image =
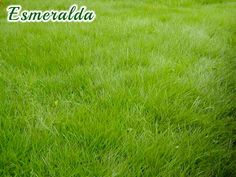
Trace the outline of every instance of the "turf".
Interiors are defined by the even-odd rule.
[[[235,92],[236,78],[235,46],[236,42],[236,2],[231,1],[157,0],[136,1],[128,0],[109,1],[105,0],[92,0],[76,2],[71,0],[45,1],[3,0],[0,7],[0,176],[70,177],[74,176],[105,177],[113,177],[192,176],[211,176],[226,177],[235,176],[236,114]],[[6,18],[6,7],[11,4],[19,4],[25,9],[68,9],[74,2],[96,11],[97,17],[93,23],[7,23]]]

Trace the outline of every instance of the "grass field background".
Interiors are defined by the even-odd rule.
[[[192,176],[209,176],[230,177],[235,175],[236,113],[235,104],[236,46],[236,1],[205,0],[184,0],[156,0],[137,1],[127,0],[110,1],[106,0],[86,1],[63,0],[53,1],[2,0],[0,7],[0,176],[14,176],[67,177],[72,176],[111,177]],[[97,17],[93,23],[7,23],[6,18],[6,7],[11,4],[19,4],[24,9],[68,9],[72,4],[85,5],[97,12]]]

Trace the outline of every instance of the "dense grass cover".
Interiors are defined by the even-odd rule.
[[[130,0],[108,1],[93,0],[77,2],[70,0],[45,1],[3,0],[0,7],[0,176],[69,176],[112,177],[191,176],[235,176],[235,146],[236,142],[235,101],[235,61],[236,3],[232,1],[210,1],[184,0],[134,1]],[[25,9],[66,9],[74,3],[85,5],[96,11],[97,17],[92,24],[64,23],[7,23],[5,8],[11,4],[20,4]]]

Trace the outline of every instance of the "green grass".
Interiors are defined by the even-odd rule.
[[[174,1],[155,0],[139,1],[126,0],[112,1],[105,0],[97,1],[50,0],[46,1],[3,0],[0,7],[0,176],[70,177],[75,176],[103,177],[180,176],[207,176],[229,177],[235,175],[236,115],[235,93],[236,79],[235,45],[236,41],[236,3],[217,0],[205,1],[188,0]],[[20,4],[25,9],[68,9],[74,2],[96,11],[97,17],[92,24],[64,23],[6,23],[6,7],[11,4]]]

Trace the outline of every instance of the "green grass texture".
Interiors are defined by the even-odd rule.
[[[236,1],[210,0],[108,0],[49,0],[45,1],[1,0],[0,5],[0,177],[7,177],[189,177],[236,177],[236,97]],[[67,10],[72,4],[85,5],[96,12],[97,17],[93,23],[7,23],[7,5],[18,4],[27,10],[51,10]]]

